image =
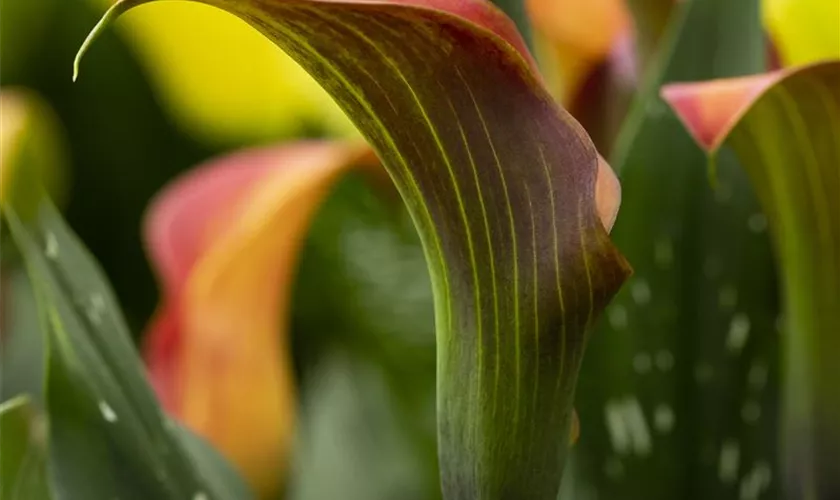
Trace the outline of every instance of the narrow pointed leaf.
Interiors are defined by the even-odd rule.
[[[21,396],[0,404],[0,497],[4,500],[47,500],[52,499],[46,469],[45,450],[46,424],[43,418],[39,418],[26,397]]]
[[[146,239],[163,284],[165,301],[148,334],[146,356],[157,391],[168,410],[193,430],[211,441],[234,462],[256,490],[267,496],[276,494],[287,465],[296,405],[287,335],[292,285],[300,249],[312,216],[340,173],[360,162],[369,151],[364,144],[315,142],[244,151],[201,166],[168,187],[152,205],[146,225]]]
[[[624,200],[611,237],[634,265],[635,275],[609,307],[590,344],[582,371],[577,406],[582,425],[580,442],[575,447],[578,495],[585,499],[588,489],[601,498],[639,499],[739,500],[743,483],[757,484],[752,478],[771,476],[773,481],[759,483],[761,495],[772,498],[779,476],[775,469],[776,321],[778,311],[769,239],[761,224],[763,215],[733,154],[720,157],[718,184],[712,187],[706,174],[707,161],[657,94],[666,82],[732,76],[764,70],[764,48],[758,1],[694,0],[678,3],[658,53],[629,115],[611,161],[621,178]]]
[[[4,215],[16,243],[25,257],[49,343],[45,399],[50,422],[50,467],[56,493],[63,498],[181,499],[204,495],[214,498],[232,498],[214,489],[210,481],[202,475],[166,422],[144,377],[143,370],[111,291],[92,259],[46,200],[42,198],[32,219],[22,220],[13,205],[3,204]]]
[[[523,43],[510,21],[488,3],[469,0],[404,0],[389,2],[281,0],[212,3],[246,20],[290,54],[327,89],[377,151],[407,205],[423,242],[435,292],[438,339],[438,417],[443,490],[447,498],[554,498],[568,445],[574,387],[585,340],[584,332],[627,275],[627,267],[610,242],[594,201],[598,156],[583,130],[551,100]],[[118,4],[104,19],[105,23],[129,7],[147,2],[129,1]]]
[[[723,144],[731,146],[747,170],[766,213],[777,251],[779,271],[783,279],[783,295],[786,319],[783,351],[785,360],[784,439],[788,499],[836,498],[840,493],[837,464],[840,459],[840,393],[837,389],[836,356],[840,348],[840,195],[840,60],[807,67],[733,80],[668,86],[663,93],[701,146],[715,157]]]

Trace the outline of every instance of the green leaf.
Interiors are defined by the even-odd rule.
[[[778,339],[774,327],[778,311],[769,239],[759,223],[763,216],[745,176],[732,154],[720,157],[716,187],[711,187],[706,174],[707,160],[690,141],[657,93],[664,82],[730,76],[763,70],[764,48],[758,1],[693,0],[677,6],[664,41],[623,130],[613,160],[622,181],[624,196],[622,210],[611,236],[635,267],[635,276],[611,304],[588,349],[576,403],[581,419],[581,439],[576,448],[579,484],[605,498],[639,499],[670,498],[706,500],[740,498],[742,486],[775,473],[775,388]],[[759,482],[763,495],[773,496],[776,479],[769,483]]]
[[[115,299],[103,275],[90,256],[46,199],[42,198],[32,220],[22,221],[12,204],[3,205],[4,213],[13,237],[25,258],[41,313],[43,327],[48,333],[48,355],[46,389],[46,402],[50,423],[50,461],[56,492],[63,498],[173,498],[231,498],[204,479],[169,428],[145,379],[142,365],[132,344]]]
[[[801,499],[834,498],[840,495],[840,479],[836,474],[840,456],[840,392],[836,387],[836,357],[840,347],[840,195],[840,61],[832,61],[799,69],[724,81],[669,86],[663,92],[699,143],[714,157],[724,143],[731,147],[741,160],[752,181],[767,215],[778,258],[779,271],[782,277],[785,314],[784,353],[784,447],[788,498]]]
[[[50,489],[47,477],[45,459],[45,444],[46,424],[41,417],[37,417],[26,397],[18,397],[0,404],[0,500],[47,500],[51,498]]]
[[[43,392],[45,365],[44,338],[40,331],[37,307],[30,282],[24,270],[19,268],[3,268],[2,273],[3,286],[2,297],[2,334],[0,340],[0,401],[24,394],[30,398],[33,404],[39,408],[43,407]],[[3,253],[11,251],[11,242],[3,241]]]
[[[488,3],[426,0],[387,3],[288,1],[278,2],[210,2],[249,22],[291,55],[327,89],[378,152],[409,209],[423,243],[435,293],[438,352],[439,439],[444,493],[449,498],[501,498],[526,494],[531,498],[554,498],[567,449],[575,382],[588,326],[626,277],[629,269],[610,242],[594,201],[598,158],[590,140],[572,118],[553,102],[535,72],[535,65],[509,20]],[[83,53],[100,29],[121,12],[145,1],[119,1],[82,48]]]

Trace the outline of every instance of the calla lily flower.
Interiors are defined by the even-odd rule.
[[[212,442],[239,468],[255,489],[267,495],[274,491],[287,462],[297,405],[291,378],[291,362],[287,344],[290,292],[297,254],[311,218],[334,180],[350,166],[375,167],[373,152],[363,147],[332,143],[311,143],[244,151],[199,167],[171,184],[152,202],[144,229],[149,253],[161,284],[164,301],[146,333],[145,357],[152,383],[165,409],[192,429]],[[595,193],[599,216],[607,229],[614,224],[620,202],[618,181],[606,161],[600,160]],[[580,424],[574,414],[569,442],[576,442]]]
[[[630,273],[629,266],[607,236],[618,208],[619,184],[580,125],[551,99],[535,63],[509,19],[487,2],[468,0],[399,0],[378,2],[283,0],[275,2],[226,2],[215,4],[250,22],[298,60],[337,100],[378,153],[407,206],[423,242],[435,297],[438,350],[438,434],[444,497],[508,498],[526,491],[531,499],[556,497],[571,435],[574,389],[589,326]],[[262,196],[249,196],[259,222],[247,221],[235,227],[238,233],[204,260],[215,272],[193,271],[197,278],[184,286],[174,308],[188,328],[181,341],[187,356],[170,397],[181,402],[176,412],[202,430],[223,407],[211,401],[229,401],[244,388],[271,390],[271,381],[289,387],[272,359],[255,366],[254,357],[272,351],[264,333],[277,312],[258,313],[249,307],[272,308],[278,300],[266,300],[263,279],[289,272],[285,262],[255,266],[283,248],[280,228],[295,227],[295,219],[279,221],[272,231],[260,232],[266,220]],[[231,356],[244,375],[192,393],[194,376],[217,372]],[[225,331],[255,327],[257,340],[226,352]],[[82,47],[81,56],[108,21],[145,1],[123,0],[110,11]],[[252,403],[257,411],[280,413],[281,401]],[[236,415],[224,419],[243,423],[251,412],[227,408]],[[216,440],[220,448],[235,457],[234,445]],[[210,305],[202,310],[189,309],[190,302]],[[259,251],[242,246],[253,241]],[[278,432],[272,441],[282,443]]]
[[[774,241],[782,280],[785,311],[784,362],[783,441],[786,490],[789,498],[836,498],[840,491],[836,470],[840,452],[840,394],[836,386],[836,356],[840,349],[840,245],[840,201],[836,195],[840,185],[840,58],[810,65],[740,78],[703,82],[675,84],[664,87],[662,93],[699,145],[713,158],[725,143],[734,150],[750,177],[765,211]]]
[[[166,410],[217,446],[242,472],[255,489],[265,496],[275,491],[286,462],[292,434],[296,404],[287,344],[289,296],[299,251],[312,216],[338,176],[345,170],[366,160],[367,148],[357,144],[315,142],[244,151],[201,166],[167,187],[151,205],[145,227],[148,249],[161,283],[163,303],[148,331],[145,355],[154,386]]]

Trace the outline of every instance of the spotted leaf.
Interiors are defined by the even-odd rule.
[[[782,294],[785,310],[784,371],[784,437],[787,487],[789,498],[833,498],[840,494],[840,481],[835,473],[840,458],[840,397],[836,385],[836,353],[840,351],[840,199],[840,92],[840,61],[831,61],[810,66],[737,79],[667,86],[662,92],[699,144],[714,158],[725,143],[735,151],[750,177],[766,213],[775,245],[779,270],[784,285]]]

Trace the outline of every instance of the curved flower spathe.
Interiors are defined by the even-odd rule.
[[[202,166],[170,185],[152,204],[146,223],[146,241],[163,289],[163,304],[150,327],[145,352],[152,382],[165,408],[195,431],[207,438],[236,464],[255,489],[266,495],[275,491],[288,456],[293,429],[296,401],[287,344],[289,296],[299,251],[310,220],[336,178],[346,169],[360,162],[368,149],[359,144],[307,143],[244,151]]]
[[[475,0],[324,1],[303,0],[209,1],[250,23],[296,59],[329,91],[378,153],[408,207],[423,242],[435,294],[438,341],[438,423],[444,495],[450,498],[506,498],[526,492],[535,499],[556,497],[568,445],[575,383],[588,327],[629,273],[628,265],[612,245],[600,216],[596,194],[599,158],[587,134],[551,98],[512,23],[491,4]],[[144,1],[128,0],[117,4],[104,21]]]
[[[725,143],[734,150],[748,174],[765,211],[774,240],[782,280],[786,322],[784,339],[785,373],[783,442],[785,447],[786,489],[790,498],[833,498],[840,494],[836,465],[840,459],[840,399],[835,382],[836,353],[840,351],[840,206],[837,194],[840,184],[840,59],[738,79],[669,85],[661,92],[699,144],[713,157]]]

